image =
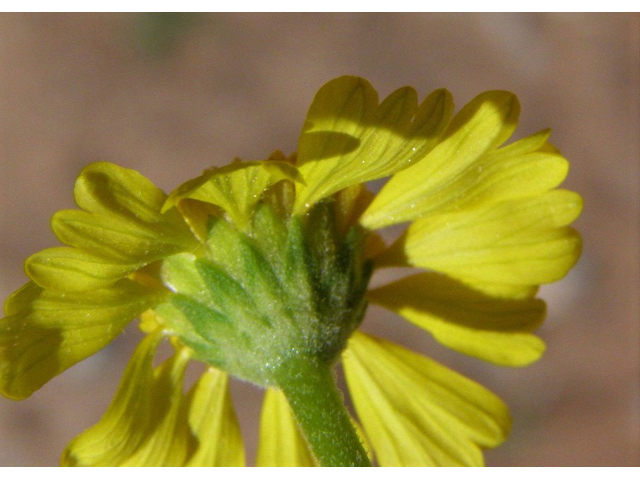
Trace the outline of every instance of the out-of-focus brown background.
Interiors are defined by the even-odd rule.
[[[367,77],[383,96],[406,84],[416,87],[422,97],[438,87],[450,88],[459,107],[484,89],[506,89],[517,93],[523,106],[518,137],[552,126],[552,140],[573,164],[565,186],[584,195],[586,209],[576,225],[584,237],[584,255],[575,269],[562,281],[540,291],[549,304],[549,316],[540,334],[549,344],[543,360],[528,369],[511,369],[489,366],[439,347],[423,333],[390,314],[372,308],[365,328],[427,353],[492,388],[510,405],[515,420],[512,435],[503,446],[487,454],[488,465],[605,466],[639,466],[640,454],[640,17],[635,14],[319,14],[214,14],[166,18],[124,14],[4,14],[0,16],[0,297],[4,298],[27,280],[21,268],[25,256],[58,243],[48,227],[50,216],[59,209],[72,207],[72,184],[82,166],[105,159],[140,171],[167,191],[211,165],[223,164],[234,158],[263,159],[273,150],[294,151],[306,110],[316,90],[327,80],[346,73]],[[55,465],[67,441],[97,420],[110,402],[125,364],[140,335],[131,328],[110,347],[57,378],[27,400],[18,403],[0,397],[0,466]],[[255,450],[261,393],[248,385],[234,383],[233,393],[250,457]]]

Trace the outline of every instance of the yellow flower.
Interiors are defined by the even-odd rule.
[[[44,250],[27,259],[26,272],[32,280],[8,299],[0,326],[0,392],[13,399],[24,399],[56,375],[109,344],[131,320],[141,315],[140,328],[147,333],[127,368],[117,394],[102,419],[71,442],[63,454],[62,465],[244,466],[244,449],[228,389],[228,374],[266,388],[257,465],[369,465],[371,455],[380,466],[482,465],[482,449],[498,446],[507,436],[511,422],[505,404],[488,390],[426,357],[357,330],[369,302],[385,307],[428,331],[441,344],[497,365],[524,366],[540,358],[545,344],[532,333],[544,319],[545,304],[535,296],[539,284],[560,280],[578,260],[581,239],[569,225],[578,217],[583,203],[577,193],[556,189],[568,172],[567,162],[549,142],[547,130],[504,146],[516,128],[520,108],[514,94],[499,91],[483,92],[453,116],[453,102],[447,90],[434,91],[419,105],[413,88],[400,88],[379,104],[377,93],[364,79],[343,76],[323,86],[310,106],[296,155],[286,158],[277,151],[264,161],[236,161],[225,168],[212,168],[167,196],[140,174],[105,162],[86,166],[76,183],[75,197],[80,210],[58,212],[51,221],[54,232],[66,246]],[[423,271],[369,291],[371,272],[387,267],[414,267]],[[331,370],[341,360],[360,426],[346,411]],[[202,361],[207,369],[187,393],[183,393],[183,375],[190,360]],[[396,241],[387,246],[376,230],[401,223],[408,226]],[[154,369],[155,351],[168,338],[175,354]],[[365,182],[391,177],[376,196],[367,190]]]

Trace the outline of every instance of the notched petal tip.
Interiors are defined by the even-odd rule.
[[[80,208],[88,212],[123,216],[147,222],[157,221],[159,209],[167,196],[149,180],[138,172],[132,169],[128,169],[108,162],[97,162],[84,167],[76,181],[74,192],[76,202]]]
[[[390,175],[420,161],[434,146],[448,124],[453,106],[449,93],[443,90],[433,92],[419,107],[415,90],[410,87],[403,87],[392,93],[378,105],[378,95],[366,81],[352,76],[338,81],[331,82],[320,90],[308,112],[305,127],[299,141],[298,165],[308,184],[306,188],[298,188],[294,213],[302,214],[321,199],[347,187]]]
[[[411,87],[402,87],[392,93],[382,101],[376,112],[376,116],[375,123],[381,128],[385,128],[401,135],[408,135],[408,130],[412,122],[415,113],[418,108],[418,103],[417,92]]]
[[[417,109],[413,122],[409,132],[410,136],[417,138],[434,139],[439,138],[448,126],[453,115],[454,107],[454,103],[452,95],[447,89],[442,88],[436,90],[427,96]]]
[[[431,112],[433,118],[440,117],[439,126],[446,125],[446,129],[426,143],[429,149],[418,143],[414,148],[421,148],[415,162],[395,174],[382,189],[363,216],[362,223],[367,228],[379,228],[417,219],[443,204],[452,204],[461,191],[473,184],[478,171],[482,171],[484,157],[494,151],[510,137],[516,128],[519,114],[519,104],[514,94],[498,91],[486,92],[479,95],[466,105],[448,122],[453,109],[453,103],[448,92],[442,91],[434,94],[429,106],[423,105],[420,110],[439,112],[438,116]],[[419,111],[414,122],[415,125],[423,113]],[[438,127],[430,126],[431,131],[440,131]],[[428,121],[420,119],[427,126]]]
[[[512,92],[495,90],[484,92],[478,95],[462,108],[453,118],[442,140],[445,141],[453,137],[455,142],[480,141],[480,145],[484,152],[493,150],[501,145],[510,138],[517,126],[520,113],[520,104],[518,99]]]
[[[565,190],[551,190],[543,194],[491,203],[476,208],[426,216],[412,223],[406,233],[381,256],[396,261],[403,261],[405,265],[435,270],[468,283],[489,284],[534,285],[553,282],[563,277],[575,263],[578,257],[580,240],[574,229],[567,226],[579,216],[582,203],[579,195]]]
[[[316,94],[309,110],[307,121],[314,125],[313,119],[334,118],[362,120],[371,116],[378,104],[378,94],[368,81],[363,78],[355,76],[341,76],[324,84]]]

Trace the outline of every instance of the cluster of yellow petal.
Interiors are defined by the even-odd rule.
[[[53,230],[61,241],[69,246],[46,249],[28,258],[24,268],[32,281],[11,296],[5,304],[5,315],[0,324],[0,388],[4,395],[17,399],[26,398],[53,377],[104,347],[118,335],[127,323],[163,299],[167,292],[162,286],[131,280],[128,275],[173,253],[194,248],[196,242],[181,216],[175,211],[159,213],[167,195],[137,172],[108,163],[96,163],[85,168],[75,184],[75,200],[82,210],[59,211],[52,219]]]
[[[58,212],[52,218],[52,229],[60,241],[69,246],[46,249],[30,257],[25,264],[26,273],[43,288],[59,291],[86,291],[111,285],[127,275],[154,261],[163,259],[168,255],[193,248],[196,242],[178,212],[174,210],[162,214],[160,210],[166,199],[166,195],[138,172],[102,162],[91,165],[83,170],[76,183],[74,194],[76,202],[82,210],[66,210]]]
[[[411,221],[402,237],[374,257],[376,267],[418,267],[428,271],[369,293],[370,300],[392,310],[432,332],[437,339],[452,347],[495,363],[520,366],[536,360],[543,351],[543,343],[530,333],[544,318],[544,303],[532,298],[538,285],[563,278],[579,257],[581,243],[578,233],[569,226],[578,216],[583,202],[577,193],[555,189],[567,175],[568,163],[548,141],[548,129],[503,147],[516,129],[520,107],[515,95],[497,90],[480,94],[453,116],[452,97],[445,91],[435,91],[418,108],[413,89],[405,88],[394,92],[378,106],[377,94],[364,79],[344,78],[330,83],[319,92],[309,113],[301,139],[298,163],[307,185],[298,187],[298,206],[307,198],[315,198],[343,187],[346,182],[361,182],[394,173],[359,219],[360,224],[372,230]],[[336,131],[340,133],[333,142],[329,140]]]
[[[336,226],[343,234],[355,226],[367,234],[366,254],[375,267],[415,267],[423,271],[367,292],[368,300],[392,311],[431,333],[443,345],[495,364],[521,367],[538,359],[545,349],[542,341],[532,333],[544,319],[545,303],[534,297],[539,284],[560,280],[579,259],[581,237],[569,226],[580,213],[583,204],[577,193],[556,189],[568,174],[568,163],[549,142],[546,130],[504,146],[516,129],[520,107],[514,94],[497,90],[480,94],[454,115],[453,97],[445,90],[436,90],[419,105],[416,92],[408,87],[397,90],[381,102],[372,86],[360,77],[341,77],[322,87],[312,103],[300,139],[297,159],[276,154],[264,162],[240,162],[208,171],[179,187],[168,197],[139,173],[102,162],[85,167],[76,184],[75,197],[80,210],[58,212],[52,220],[53,231],[66,246],[41,251],[26,260],[26,271],[31,281],[7,300],[0,326],[0,391],[9,398],[24,399],[56,375],[107,345],[132,319],[162,303],[172,293],[157,272],[188,253],[195,257],[211,245],[209,217],[224,217],[226,228],[247,229],[265,195],[279,185],[287,216],[303,217],[325,198],[333,202]],[[505,405],[488,390],[426,357],[361,332],[355,332],[342,356],[349,391],[371,453],[380,466],[482,465],[482,449],[499,445],[507,436],[511,422]],[[182,392],[185,368],[193,352],[175,341],[176,354],[155,369],[152,362],[162,337],[174,334],[160,317],[144,323],[147,334],[125,372],[119,391],[102,420],[71,442],[63,456],[64,465],[244,465],[244,452],[224,373],[210,367],[186,395]],[[317,463],[282,392],[270,388],[265,394],[257,465],[313,466]],[[406,223],[406,230],[392,245],[386,247],[374,230]],[[364,186],[365,182],[391,176],[375,197]]]
[[[185,397],[182,392],[184,374],[189,358],[188,349],[180,348],[176,354],[154,369],[153,364],[156,349],[162,338],[162,331],[156,330],[141,342],[125,372],[119,389],[110,406],[100,421],[72,441],[62,455],[62,466],[244,466],[244,456],[239,429],[228,390],[228,378],[226,374],[210,367]]]
[[[382,465],[421,466],[482,466],[483,459],[480,447],[493,447],[503,442],[510,428],[509,414],[503,402],[481,386],[429,359],[391,343],[357,332],[352,338],[350,345],[343,357],[345,372],[357,413],[370,440],[378,461]]]

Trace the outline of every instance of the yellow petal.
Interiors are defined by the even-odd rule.
[[[309,110],[299,144],[297,161],[299,169],[306,181],[306,186],[297,185],[297,196],[294,212],[300,214],[323,198],[349,186],[389,175],[421,160],[434,147],[448,123],[453,109],[452,96],[445,90],[439,90],[430,94],[419,107],[416,92],[407,86],[394,92],[379,105],[377,93],[366,80],[356,77],[341,77],[328,83],[319,90]]]
[[[152,422],[152,395],[154,381],[153,362],[156,350],[162,338],[160,331],[145,337],[136,350],[124,373],[119,389],[105,414],[99,422],[71,441],[63,453],[61,461],[62,466],[116,466],[122,464],[136,452],[145,441]]]
[[[503,158],[516,157],[540,151],[550,153],[559,154],[558,150],[553,148],[549,149],[550,144],[547,141],[551,134],[551,129],[545,129],[534,134],[499,148],[488,154],[494,158]]]
[[[580,236],[571,228],[566,226],[575,220],[582,208],[582,201],[579,195],[565,190],[554,190],[542,195],[492,204],[478,209],[424,217],[411,225],[404,236],[378,258],[378,265],[411,265],[435,270],[472,284],[494,284],[533,285],[555,281],[563,277],[578,259],[581,247]]]
[[[267,160],[263,161],[245,162],[237,161],[223,168],[214,168],[204,172],[201,176],[187,182],[171,193],[163,209],[166,211],[183,199],[194,199],[220,206],[226,211],[236,225],[243,229],[248,223],[252,212],[267,188],[282,180],[288,179],[303,182],[302,178],[294,166],[284,161]]]
[[[186,412],[183,406],[182,384],[189,357],[188,350],[182,349],[154,370],[152,365],[157,347],[162,337],[162,331],[157,331],[145,338],[137,349],[124,374],[119,390],[107,411],[99,422],[74,439],[64,452],[61,461],[63,466],[183,466],[190,446]]]
[[[109,287],[82,293],[61,293],[45,290],[31,282],[15,293],[7,301],[5,307],[6,317],[0,320],[0,387],[3,394],[11,398],[20,399],[30,395],[54,376],[101,349],[114,339],[129,321],[164,298],[165,292],[145,287],[125,279]]]
[[[356,332],[343,356],[344,367],[348,385],[358,415],[381,466],[479,466],[483,464],[481,448],[493,447],[504,441],[510,427],[510,418],[506,407],[501,400],[483,387],[427,358],[390,343]]]
[[[138,235],[143,242],[143,232],[156,239],[157,244],[143,245],[128,252],[128,245],[115,242],[114,248],[122,247],[125,255],[138,257],[146,248],[148,256],[156,257],[163,254],[164,250],[178,251],[193,246],[194,242],[189,230],[177,212],[160,213],[166,198],[166,194],[138,172],[120,167],[110,163],[100,162],[85,167],[77,181],[74,192],[77,204],[85,211],[95,214],[102,220],[107,216],[108,222],[99,224],[106,230],[111,226],[114,231],[118,228],[131,231],[132,236]],[[77,242],[90,241],[82,238],[81,227],[78,227],[78,232],[71,232],[69,240],[61,238],[64,243],[84,248],[84,244],[75,244],[70,240],[77,236]],[[54,231],[59,235],[64,235],[65,225],[60,225],[58,229],[54,223]],[[60,218],[59,223],[66,224],[66,219]]]
[[[25,263],[25,269],[28,275],[44,288],[69,292],[80,292],[98,288],[107,287],[125,276],[133,270],[141,267],[144,263],[116,263],[101,256],[77,248],[65,247],[56,247],[43,250],[29,257]]]
[[[244,448],[238,422],[232,403],[228,386],[228,374],[210,367],[201,377],[189,394],[187,402],[189,427],[193,436],[194,452],[188,460],[186,466],[233,467],[240,467],[245,465]]]
[[[412,219],[435,213],[441,214],[450,211],[477,208],[490,203],[541,194],[559,185],[564,179],[568,171],[568,162],[560,155],[541,152],[534,152],[516,156],[503,155],[499,150],[484,156],[472,165],[436,185],[432,189],[424,191],[420,199],[416,199],[407,209]],[[429,182],[425,181],[422,187],[426,187]]]
[[[183,403],[183,396],[182,392],[184,375],[189,358],[189,352],[183,348],[153,371],[153,380],[150,395],[151,416],[143,441],[134,452],[118,466],[159,467],[171,467],[184,466],[191,444],[190,433],[188,429],[187,418]],[[127,417],[135,414],[128,409]],[[126,428],[115,435],[126,433]],[[109,423],[114,422],[110,418]]]
[[[219,207],[215,205],[197,200],[189,199],[183,199],[175,206],[183,217],[193,233],[202,243],[206,243],[209,238],[209,224],[211,218],[222,217],[224,211]]]
[[[345,188],[336,194],[335,199],[334,207],[336,223],[336,227],[341,236],[345,236],[351,227],[356,224],[359,218],[370,203],[374,197],[374,194],[368,190],[362,183]]]
[[[309,449],[306,441],[300,432],[295,418],[284,395],[280,390],[272,389],[266,389],[261,417],[259,446],[256,464],[259,467],[313,467],[318,466],[316,461]]]
[[[479,171],[487,161],[493,167],[485,175],[489,182],[494,182],[492,175],[502,175],[502,167],[500,159],[493,161],[483,160],[483,156],[490,153],[510,137],[516,127],[519,113],[519,105],[516,97],[509,92],[491,91],[479,95],[462,109],[453,119],[442,141],[421,161],[407,169],[394,175],[382,189],[361,219],[362,225],[373,229],[418,218],[439,205],[453,202],[476,183],[482,184],[486,181],[483,176],[478,177]]]
[[[408,277],[369,292],[368,297],[371,302],[392,310],[413,323],[431,332],[440,343],[466,354],[497,364],[511,366],[522,366],[537,360],[544,352],[544,343],[530,332],[539,326],[545,316],[545,305],[543,301],[531,298],[513,299],[490,296],[456,281],[435,273],[423,273]]]
[[[98,162],[86,166],[82,171],[75,184],[74,193],[76,202],[82,210],[98,214],[118,216],[135,221],[139,220],[145,223],[161,223],[163,218],[159,211],[167,196],[150,181],[135,170],[123,168],[109,162]]]

